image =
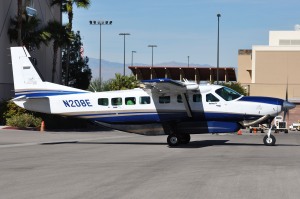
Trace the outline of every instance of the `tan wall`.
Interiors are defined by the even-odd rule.
[[[237,81],[243,84],[246,84],[251,83],[251,72],[252,74],[251,65],[252,61],[251,58],[251,54],[239,54],[238,57],[238,72]]]
[[[262,94],[266,93],[270,96],[285,98],[287,87],[288,85],[288,99],[292,100],[298,98],[300,99],[300,80],[299,76],[300,72],[300,51],[256,51],[255,75],[256,75],[255,81],[255,85],[251,85],[251,95]]]

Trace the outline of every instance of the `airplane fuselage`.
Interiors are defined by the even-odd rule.
[[[239,96],[236,99],[227,101],[214,91],[223,87],[212,85],[200,85],[198,90],[187,91],[186,95],[183,96],[179,93],[162,93],[152,92],[147,89],[136,89],[119,91],[99,92],[91,93],[93,92],[67,94],[48,96],[42,99],[37,99],[33,98],[28,100],[23,104],[19,100],[19,105],[29,110],[48,113],[81,118],[90,120],[99,123],[103,125],[108,124],[113,128],[131,132],[133,128],[138,133],[145,133],[146,130],[141,127],[158,126],[162,127],[158,131],[164,131],[161,124],[177,125],[179,130],[182,124],[186,130],[187,127],[193,127],[193,130],[189,129],[190,133],[213,132],[233,132],[237,130],[241,127],[238,122],[246,120],[255,120],[265,115],[269,115],[275,117],[281,110],[283,100],[272,98],[249,97]],[[184,96],[187,100],[184,104]],[[135,129],[141,128],[140,132]]]

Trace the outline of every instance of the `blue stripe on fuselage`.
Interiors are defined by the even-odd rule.
[[[245,96],[238,100],[238,101],[255,102],[268,104],[279,105],[283,106],[282,105],[284,100],[277,98],[267,97],[251,96]]]
[[[23,91],[17,92],[15,93],[15,97],[23,96],[25,95],[27,97],[45,97],[49,96],[64,95],[75,94],[88,93],[86,92],[68,91],[50,90],[36,90],[32,91]]]

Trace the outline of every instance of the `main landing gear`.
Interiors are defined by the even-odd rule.
[[[180,144],[187,144],[189,143],[191,138],[190,135],[191,134],[177,134],[173,133],[169,135],[167,139],[168,145],[171,147],[176,146]]]
[[[272,128],[270,127],[266,136],[264,136],[263,141],[266,146],[274,146],[276,142],[276,140],[275,136],[274,136],[271,134]]]

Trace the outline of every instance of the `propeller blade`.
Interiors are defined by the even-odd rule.
[[[286,109],[284,109],[284,112],[283,121],[285,121],[286,115],[288,110]]]

